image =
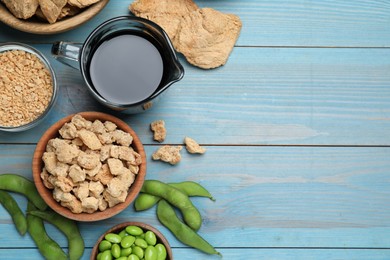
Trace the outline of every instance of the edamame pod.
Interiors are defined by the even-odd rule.
[[[5,190],[20,193],[27,197],[35,206],[41,210],[45,210],[47,207],[47,205],[43,200],[39,194],[33,182],[27,179],[22,176],[15,174],[0,174],[0,190]]]
[[[146,193],[140,193],[137,197],[135,201],[134,206],[136,211],[141,211],[149,209],[153,207],[161,198],[156,196],[151,195]]]
[[[4,208],[8,211],[14,223],[16,228],[20,234],[21,235],[23,236],[27,231],[27,220],[25,216],[20,208],[17,203],[11,195],[4,191],[0,190],[0,204],[2,204]]]
[[[28,214],[38,217],[52,224],[60,230],[67,238],[68,243],[69,247],[69,260],[77,260],[81,258],[84,252],[84,241],[77,226],[76,222],[66,218],[62,216],[51,210],[49,211],[43,211],[33,210],[28,212]]]
[[[167,184],[157,180],[146,180],[143,185],[141,191],[164,199],[180,210],[183,216],[184,221],[186,222],[188,226],[195,230],[199,230],[202,222],[202,219],[200,214],[196,207],[193,205],[188,196],[179,190]]]
[[[215,199],[210,193],[210,192],[201,185],[195,182],[191,181],[183,181],[185,182],[175,183],[169,183],[167,184],[181,191],[187,195],[191,197],[194,196],[206,197],[211,199],[211,200],[215,201]],[[134,205],[136,211],[141,211],[149,209],[156,205],[161,198],[147,193],[140,193],[136,199]]]
[[[169,185],[174,187],[180,190],[189,196],[197,196],[210,198],[211,200],[215,201],[214,197],[210,194],[210,192],[201,185],[198,183],[191,181],[183,181],[185,182],[173,183],[168,183]]]
[[[193,230],[182,222],[178,218],[174,210],[165,200],[161,200],[158,204],[157,209],[157,216],[160,222],[165,226],[175,235],[178,240],[187,245],[200,250],[206,253],[211,254],[215,254],[222,255],[214,249],[215,248]]]
[[[42,219],[31,214],[28,214],[27,217],[28,231],[38,248],[40,252],[45,259],[52,260],[67,260],[67,256],[58,244],[47,235]],[[27,206],[27,210],[30,211],[36,210],[35,206],[29,201]]]

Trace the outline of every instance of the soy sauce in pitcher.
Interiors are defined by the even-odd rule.
[[[163,76],[163,60],[159,51],[153,43],[143,37],[133,34],[120,34],[101,42],[94,52],[89,63],[89,70],[91,82],[98,93],[105,99],[113,103],[120,104],[133,104],[144,100],[153,94],[159,86]]]

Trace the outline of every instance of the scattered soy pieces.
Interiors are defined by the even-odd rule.
[[[167,251],[164,245],[160,243],[158,243],[156,234],[150,230],[144,232],[144,230],[138,226],[130,225],[125,228],[118,233],[107,233],[104,238],[98,245],[99,252],[97,256],[97,260],[119,259],[135,260],[143,259],[148,260],[165,260],[167,257]]]

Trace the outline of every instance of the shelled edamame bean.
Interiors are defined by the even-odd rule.
[[[163,244],[158,242],[156,234],[152,231],[149,230],[145,232],[142,228],[133,225],[129,225],[117,233],[112,232],[105,235],[103,240],[98,244],[98,251],[97,260],[120,259],[137,260],[141,259],[150,260],[163,260],[167,258],[167,252],[166,248]]]

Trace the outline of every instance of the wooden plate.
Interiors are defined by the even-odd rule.
[[[97,3],[88,7],[77,15],[70,17],[64,19],[50,25],[48,22],[42,22],[36,19],[29,19],[25,20],[16,18],[7,8],[4,4],[0,3],[0,21],[6,24],[15,29],[26,32],[36,34],[52,34],[64,32],[72,29],[86,22],[92,18],[96,15],[105,7],[109,0],[102,0]]]
[[[104,113],[96,112],[80,112],[79,115],[90,121],[93,121],[97,119],[103,122],[106,121],[110,121],[117,125],[117,128],[132,135],[133,139],[131,146],[135,151],[141,155],[142,162],[139,166],[139,171],[133,183],[130,187],[125,201],[103,211],[97,211],[93,213],[73,213],[67,208],[60,205],[53,197],[53,191],[45,187],[41,178],[40,175],[44,165],[42,158],[44,152],[45,152],[48,141],[59,136],[59,130],[65,123],[70,122],[74,114],[68,116],[60,120],[53,125],[46,131],[38,142],[35,151],[33,155],[32,164],[33,179],[36,187],[39,193],[48,206],[58,213],[67,218],[79,221],[89,222],[101,220],[109,218],[123,211],[129,204],[133,202],[139,193],[143,185],[146,173],[146,155],[142,144],[135,132],[123,121],[113,116]]]
[[[169,243],[167,239],[163,236],[161,232],[152,226],[145,223],[139,222],[124,222],[113,227],[108,230],[103,234],[100,236],[91,252],[90,260],[96,260],[99,250],[98,248],[100,243],[104,238],[106,234],[111,233],[118,233],[130,225],[137,226],[144,230],[144,232],[151,230],[156,235],[157,239],[157,243],[162,243],[165,247],[167,252],[167,256],[166,260],[172,260],[173,258],[172,251]]]

